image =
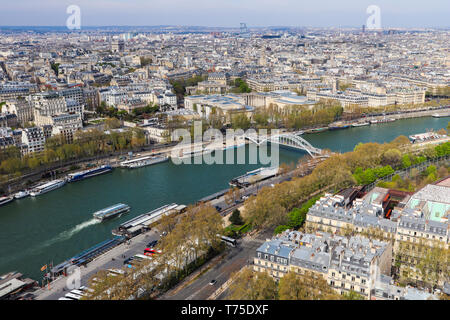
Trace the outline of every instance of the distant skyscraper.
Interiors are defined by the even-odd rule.
[[[365,29],[366,27],[364,24],[362,27],[362,33],[365,33]]]

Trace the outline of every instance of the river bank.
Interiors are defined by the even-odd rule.
[[[68,184],[63,187],[36,198],[27,198],[15,201],[0,208],[0,222],[2,229],[0,236],[0,274],[15,270],[35,279],[41,279],[40,267],[53,261],[57,263],[67,259],[111,236],[111,230],[117,227],[120,223],[169,203],[190,204],[216,192],[229,188],[228,183],[231,179],[262,166],[261,164],[228,164],[175,165],[171,161],[133,170],[117,169],[110,173],[75,183]],[[302,136],[315,147],[340,152],[350,151],[360,142],[383,142],[391,141],[400,135],[409,135],[425,132],[429,129],[436,130],[447,127],[448,119],[442,118],[423,117],[413,119],[399,120],[395,122],[308,135]],[[131,211],[122,217],[101,223],[92,223],[92,213],[119,202],[131,205]],[[280,148],[280,163],[296,163],[307,154],[290,149]]]
[[[32,185],[50,178],[43,175],[50,173],[53,178],[60,178],[74,171],[92,164],[98,166],[108,164],[116,167],[120,161],[120,157],[126,155],[130,151],[136,154],[140,154],[143,156],[148,156],[157,153],[164,153],[169,156],[176,147],[178,143],[169,143],[165,144],[148,145],[137,149],[124,150],[85,159],[77,159],[64,163],[56,163],[26,174],[0,183],[0,188],[6,192],[12,194],[21,190],[28,188]],[[387,117],[397,120],[432,116],[436,114],[445,117],[450,117],[450,106],[438,107],[434,107],[424,111],[405,111],[394,114],[389,114],[386,116],[381,115],[369,117],[360,117],[350,121],[344,123],[350,126],[362,121],[373,120],[382,120]],[[307,129],[304,133],[313,134],[328,131],[328,127],[315,126]],[[70,168],[74,166],[79,167],[74,170]]]

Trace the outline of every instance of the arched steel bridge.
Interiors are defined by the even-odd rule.
[[[254,143],[258,145],[258,146],[266,142],[275,143],[281,145],[286,146],[297,149],[306,151],[310,155],[313,157],[317,156],[322,155],[322,150],[313,146],[307,141],[299,136],[304,132],[298,131],[300,132],[292,132],[266,136],[262,138],[255,134],[246,134],[245,138]]]

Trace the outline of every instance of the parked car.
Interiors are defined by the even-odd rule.
[[[147,247],[152,248],[156,246],[158,242],[158,240],[156,240],[149,242],[147,245]]]

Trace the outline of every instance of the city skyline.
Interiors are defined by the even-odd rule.
[[[13,3],[5,3],[2,7],[2,26],[64,26],[69,15],[65,11],[70,4],[80,6],[82,27],[115,26],[156,26],[163,25],[180,26],[235,27],[241,22],[246,22],[249,27],[267,27],[274,26],[297,27],[359,27],[366,23],[368,16],[366,9],[371,5],[378,5],[381,10],[381,28],[448,28],[448,17],[450,13],[450,5],[438,0],[432,0],[427,2],[399,0],[394,3],[384,0],[342,1],[338,3],[328,0],[322,0],[311,3],[304,1],[283,0],[275,3],[269,0],[258,1],[254,0],[218,2],[198,0],[187,3],[177,0],[162,1],[156,0],[151,2],[139,0],[124,1],[120,0],[97,0],[93,1],[81,0],[64,0],[56,2],[52,0],[44,0],[39,2],[39,8],[36,8],[30,0],[20,0]]]

